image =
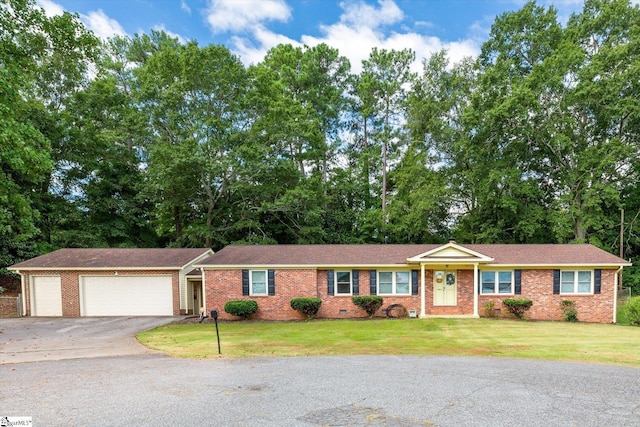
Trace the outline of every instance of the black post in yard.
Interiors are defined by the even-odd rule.
[[[218,315],[218,311],[214,309],[214,310],[211,311],[211,315],[214,320],[216,329],[217,340],[218,348],[218,354],[221,354],[220,341],[219,333],[218,328],[218,321],[217,323]]]

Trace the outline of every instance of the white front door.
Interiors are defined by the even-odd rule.
[[[457,275],[455,271],[434,271],[434,306],[457,306]]]

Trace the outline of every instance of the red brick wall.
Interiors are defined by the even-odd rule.
[[[237,317],[226,313],[223,308],[226,302],[233,300],[249,299],[254,300],[258,303],[258,310],[251,318],[270,320],[281,320],[304,319],[304,316],[290,307],[290,299],[298,297],[319,297],[315,286],[317,271],[313,270],[291,269],[293,270],[275,270],[275,296],[242,296],[242,270],[205,270],[205,294],[207,311],[209,312],[214,309],[218,310],[220,320],[237,320]]]
[[[495,301],[495,309],[499,309],[502,316],[509,311],[501,304],[505,298],[525,298],[533,301],[533,305],[525,314],[525,318],[533,320],[563,320],[563,315],[560,306],[560,301],[565,300],[574,301],[579,321],[588,322],[609,323],[613,322],[613,308],[615,295],[615,278],[616,270],[602,270],[601,281],[601,293],[593,295],[553,295],[553,270],[522,270],[522,295],[508,295],[504,296],[494,295],[479,295],[479,315],[484,316],[483,304],[490,300]]]
[[[207,310],[218,309],[221,319],[229,320],[238,318],[224,313],[223,307],[227,301],[239,299],[252,299],[258,302],[259,310],[252,318],[268,320],[291,320],[304,318],[301,314],[290,308],[289,301],[296,297],[317,297],[323,300],[318,316],[320,318],[359,318],[366,317],[366,313],[353,304],[350,296],[327,295],[327,270],[275,270],[276,296],[242,296],[241,270],[205,271]],[[602,293],[598,295],[553,295],[553,270],[522,270],[522,294],[505,296],[479,295],[478,314],[483,315],[483,303],[491,299],[496,303],[495,308],[504,310],[501,301],[506,298],[528,298],[534,301],[532,308],[527,312],[526,317],[535,320],[561,320],[563,316],[558,303],[565,298],[576,301],[579,321],[608,323],[612,321],[615,270],[602,270]],[[473,300],[474,289],[473,270],[457,270],[458,290],[456,306],[433,306],[433,270],[425,270],[426,315],[472,315],[474,311]],[[375,316],[384,316],[382,311],[392,304],[401,304],[408,310],[415,310],[420,313],[420,295],[398,296],[383,296],[384,304]],[[359,279],[359,295],[370,295],[369,270],[360,270]]]
[[[84,271],[20,271],[25,278],[26,315],[31,316],[31,299],[30,290],[31,277],[38,276],[59,276],[61,280],[62,306],[63,317],[80,317],[80,303],[79,288],[80,276],[113,276],[115,271],[95,271],[88,270]],[[155,271],[140,270],[130,271],[118,270],[119,274],[123,276],[158,275],[164,275],[171,274],[173,287],[173,315],[179,315],[180,311],[179,302],[180,298],[179,291],[179,272]]]

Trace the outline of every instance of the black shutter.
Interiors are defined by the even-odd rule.
[[[352,284],[353,288],[352,291],[353,295],[359,295],[359,270],[352,270]]]
[[[370,295],[376,295],[377,293],[377,271],[375,270],[371,270],[370,273]]]
[[[514,273],[514,292],[517,296],[521,294],[521,270],[515,270]]]
[[[596,294],[600,294],[601,292],[601,269],[595,269],[594,272],[594,293]]]
[[[242,295],[244,296],[248,296],[249,294],[249,270],[242,270]]]
[[[274,270],[268,270],[268,295],[272,296],[275,295],[275,277]]]
[[[328,295],[334,295],[334,271],[332,270],[327,270],[327,289]]]
[[[411,275],[412,296],[413,295],[418,295],[419,291],[419,270],[412,270]]]
[[[553,294],[560,294],[560,270],[554,270],[553,275]]]

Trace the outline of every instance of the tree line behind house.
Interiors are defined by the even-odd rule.
[[[583,11],[562,24],[555,9],[531,2],[496,19],[478,57],[452,63],[444,51],[425,57],[420,51],[373,49],[358,73],[339,51],[326,45],[297,47],[282,44],[270,50],[262,62],[246,67],[225,46],[182,43],[162,31],[100,41],[71,13],[48,18],[31,0],[9,0],[0,6],[0,133],[0,267],[61,247],[221,247],[234,243],[439,243],[450,237],[470,243],[590,242],[611,252],[637,261],[640,250],[640,65],[640,9],[625,0],[586,0]],[[640,269],[628,268],[624,281],[640,288]],[[422,59],[421,71],[413,72],[415,58]]]

